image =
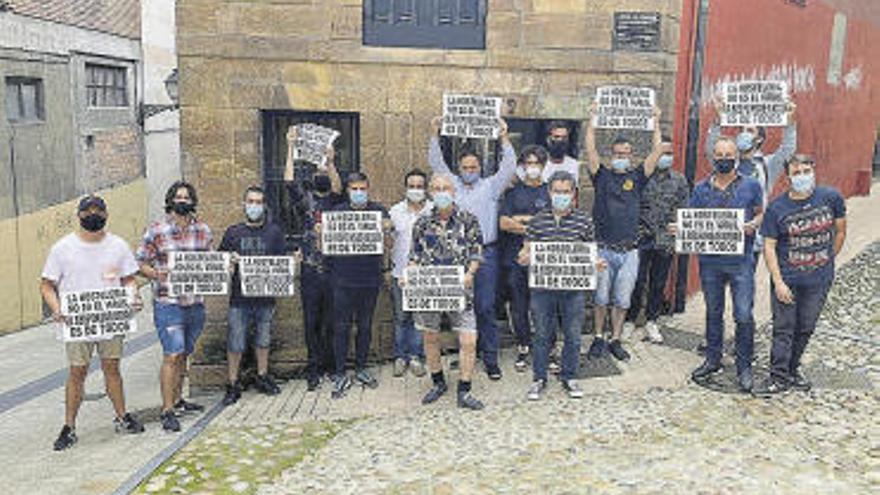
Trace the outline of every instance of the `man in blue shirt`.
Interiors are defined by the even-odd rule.
[[[755,395],[767,396],[783,392],[791,388],[808,391],[812,386],[799,369],[801,358],[812,334],[834,277],[834,260],[842,247],[846,236],[846,209],[844,199],[838,191],[830,187],[815,187],[815,161],[810,155],[797,154],[788,162],[787,171],[791,188],[768,206],[761,228],[765,240],[764,249],[766,264],[771,276],[771,301],[773,317],[773,329],[769,378],[755,389]]]
[[[502,154],[498,171],[490,177],[482,178],[482,159],[473,150],[462,151],[458,158],[458,174],[455,178],[456,202],[459,207],[477,217],[483,237],[483,258],[475,279],[475,301],[478,332],[478,344],[488,377],[493,380],[501,379],[502,374],[498,364],[498,338],[495,320],[495,301],[498,273],[498,201],[515,175],[516,169],[516,156],[508,136],[506,121],[501,119],[499,137],[502,143]],[[442,153],[438,139],[440,118],[433,120],[434,133],[429,145],[428,160],[434,173],[443,174],[451,173]]]
[[[692,378],[699,382],[720,371],[724,328],[725,286],[730,285],[733,299],[734,317],[736,324],[736,363],[738,383],[742,391],[750,391],[753,383],[751,364],[753,353],[754,320],[753,313],[754,289],[754,264],[753,245],[756,231],[763,217],[763,195],[760,183],[751,177],[744,177],[736,171],[737,148],[735,141],[728,137],[722,137],[717,140],[714,152],[713,173],[694,187],[689,203],[689,208],[731,208],[744,210],[744,226],[745,240],[744,253],[733,255],[699,255],[699,272],[706,308],[706,338],[707,344],[705,361],[692,372]]]

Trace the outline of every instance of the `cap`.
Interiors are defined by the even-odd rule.
[[[106,204],[104,200],[100,197],[95,195],[89,195],[82,198],[79,203],[78,211],[83,211],[87,210],[91,207],[94,206],[98,207],[101,211],[106,211]]]

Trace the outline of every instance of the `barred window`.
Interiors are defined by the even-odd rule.
[[[86,70],[87,107],[128,107],[127,68],[121,67],[86,63]]]

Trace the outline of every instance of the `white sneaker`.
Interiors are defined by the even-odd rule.
[[[403,376],[408,366],[407,361],[402,358],[398,358],[394,360],[393,371],[393,377],[399,377]]]
[[[657,344],[661,344],[664,340],[662,335],[656,323],[652,321],[647,322],[645,329],[646,331],[646,336],[647,340],[653,343]]]
[[[631,338],[635,330],[635,324],[631,322],[625,322],[623,326],[621,335],[620,339],[624,341],[629,341]]]
[[[527,399],[530,401],[535,401],[540,400],[546,388],[546,380],[536,380],[529,389],[527,393]]]

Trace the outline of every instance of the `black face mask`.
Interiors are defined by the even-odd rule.
[[[727,158],[723,159],[716,159],[713,164],[715,171],[722,174],[726,174],[730,172],[735,167],[736,160],[732,158]]]
[[[329,176],[323,175],[317,175],[314,179],[314,186],[316,191],[320,193],[328,193],[331,189],[331,182]]]
[[[173,212],[179,215],[189,215],[195,211],[195,207],[191,203],[187,202],[173,202],[171,208]]]
[[[564,157],[568,151],[569,145],[568,140],[557,140],[550,139],[548,142],[549,153],[551,157],[557,160],[564,158]]]
[[[97,232],[104,228],[106,223],[106,219],[104,216],[96,214],[91,214],[80,218],[80,224],[85,231],[93,232]]]

